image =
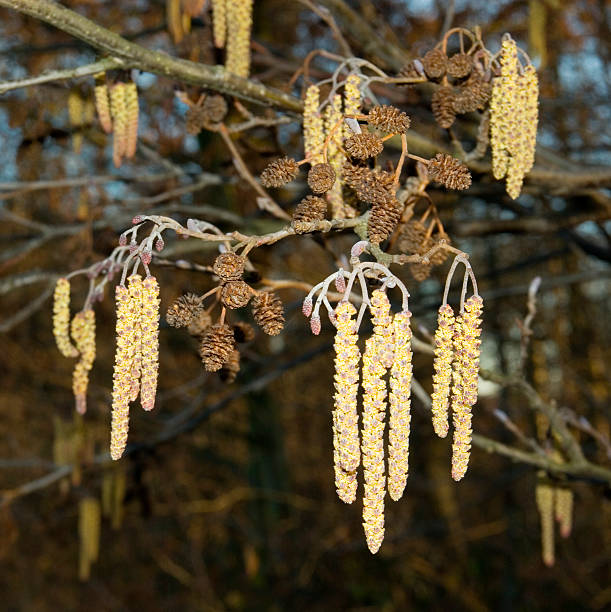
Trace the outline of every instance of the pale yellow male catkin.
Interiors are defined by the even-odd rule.
[[[80,358],[75,367],[73,374],[73,391],[75,398],[76,409],[79,414],[85,414],[87,406],[87,392],[89,381],[89,374],[96,356],[95,319],[95,315],[93,309],[87,309],[76,314],[72,321],[71,328],[71,334],[73,339],[80,354]]]
[[[341,176],[342,167],[345,160],[345,156],[342,150],[342,143],[343,129],[341,122],[343,117],[342,108],[342,99],[340,95],[336,94],[325,108],[324,115],[325,139],[328,139],[327,150],[327,160],[335,172],[336,176]],[[336,180],[332,188],[327,193],[327,198],[330,204],[331,212],[333,218],[344,218],[345,214],[340,180]]]
[[[570,536],[572,530],[573,520],[574,494],[570,488],[558,487],[555,491],[555,517],[559,525],[560,533],[561,537],[566,538]]]
[[[137,147],[139,115],[139,108],[137,87],[134,82],[130,82],[125,85],[126,128],[126,141],[125,156],[130,159],[135,155]]]
[[[325,138],[324,127],[324,122],[319,110],[319,106],[320,102],[319,97],[320,94],[318,86],[312,85],[307,88],[304,101],[303,128],[304,154],[312,166],[323,162],[323,147]]]
[[[130,386],[129,401],[135,401],[140,393],[141,376],[143,353],[142,324],[143,298],[144,292],[142,278],[138,275],[131,275],[128,280],[129,303],[130,317],[133,322],[130,331],[130,343],[128,353],[128,361],[130,365]]]
[[[227,28],[227,0],[211,0],[213,24],[213,33],[214,43],[217,48],[223,48],[226,42]]]
[[[360,457],[357,404],[358,400],[360,352],[357,345],[358,335],[356,329],[356,308],[349,302],[340,302],[335,311],[337,329],[334,342],[335,360],[335,401],[333,415],[333,435],[335,482],[339,498],[346,503],[351,503],[356,499],[357,481],[357,469],[360,463]]]
[[[99,555],[99,550],[101,526],[101,518],[100,503],[96,498],[90,497],[85,497],[79,501],[79,517],[78,528],[80,549],[79,552],[79,579],[84,581],[88,579],[90,574],[90,567],[91,563],[96,561]]]
[[[536,503],[540,518],[542,557],[544,564],[549,567],[553,566],[555,562],[554,514],[554,489],[551,484],[544,482],[538,482],[536,486]]]
[[[69,281],[65,278],[59,278],[54,291],[53,314],[53,332],[58,349],[66,357],[78,357],[79,353],[77,349],[73,346],[70,340],[69,328],[70,324],[70,286]]]
[[[412,335],[410,326],[411,312],[406,311],[395,314],[393,320],[394,344],[394,356],[390,373],[388,460],[388,490],[391,498],[396,501],[400,499],[404,491],[408,475],[409,443],[411,416],[411,398],[412,360],[411,341]]]
[[[452,380],[452,365],[454,354],[453,342],[455,319],[452,307],[446,304],[440,307],[438,313],[438,323],[434,338],[435,348],[432,401],[432,420],[435,433],[440,437],[445,438],[448,432],[448,412],[450,392]]]
[[[107,133],[112,133],[112,121],[110,107],[110,101],[108,88],[105,83],[99,83],[94,88],[94,96],[95,106],[102,129]]]
[[[355,74],[350,74],[347,78],[344,84],[343,97],[344,115],[356,115],[361,112],[362,100],[360,85],[361,80],[359,76]],[[353,218],[358,215],[358,211],[344,200],[342,196],[342,216],[346,218]],[[337,177],[335,189],[342,195],[342,183],[341,176],[344,159],[342,159],[339,168],[335,168]],[[343,131],[343,138],[348,139],[354,134],[348,125],[344,122]]]
[[[157,385],[159,345],[158,341],[159,327],[159,286],[155,277],[149,276],[144,280],[142,292],[142,308],[140,322],[142,355],[141,360],[141,403],[144,410],[150,410],[154,407]]]
[[[116,167],[120,166],[126,153],[127,143],[127,114],[125,90],[125,83],[119,82],[110,87],[110,102],[111,114],[113,122],[113,161]]]
[[[225,66],[226,70],[232,73],[245,78],[249,77],[250,67],[250,41],[252,22],[252,10],[253,0],[227,0],[226,4],[227,18],[226,59]]]
[[[70,91],[68,98],[68,111],[70,127],[72,128],[72,144],[74,152],[78,154],[82,148],[83,138],[83,132],[77,128],[81,128],[84,122],[84,114],[85,104],[80,92],[76,88]]]

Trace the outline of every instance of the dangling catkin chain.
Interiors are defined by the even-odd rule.
[[[125,85],[126,130],[126,134],[125,157],[132,158],[135,154],[137,146],[139,110],[137,86],[134,82],[130,82]]]
[[[356,471],[360,462],[357,403],[359,376],[360,351],[357,345],[358,335],[356,329],[356,308],[349,302],[341,302],[335,310],[337,330],[334,343],[335,357],[335,407],[333,413],[333,431],[335,478],[338,497],[346,503],[351,503],[356,499],[357,481]]]
[[[122,158],[126,155],[127,141],[127,114],[125,90],[125,83],[119,82],[110,87],[110,105],[113,122],[113,130],[114,134],[113,141],[113,161],[116,167],[121,166]]]
[[[312,85],[307,88],[304,102],[303,125],[303,132],[304,150],[305,156],[312,165],[323,162],[323,149],[325,137],[323,119],[318,111],[319,105],[319,89],[316,85]]]
[[[86,398],[89,379],[89,373],[94,362],[96,353],[95,330],[95,315],[91,308],[76,314],[71,323],[71,334],[73,339],[80,354],[80,358],[75,367],[73,374],[73,392],[75,397],[76,409],[78,413],[83,414],[86,412]]]
[[[370,551],[375,554],[379,549],[384,537],[384,498],[386,486],[384,468],[384,435],[387,388],[383,378],[387,369],[386,363],[392,363],[393,345],[392,347],[393,333],[390,315],[390,304],[384,291],[377,290],[372,293],[370,308],[374,325],[374,333],[366,342],[365,352],[363,356],[362,381],[364,391],[363,402],[362,457],[364,473],[363,522],[367,543]]]
[[[408,475],[409,441],[411,416],[410,411],[411,400],[410,396],[411,390],[412,369],[411,332],[410,324],[411,312],[406,311],[395,314],[393,319],[394,341],[394,358],[390,373],[388,471],[388,490],[391,498],[396,501],[400,499],[404,491]]]
[[[341,126],[336,128],[328,143],[327,150],[327,160],[335,172],[336,176],[340,176],[342,166],[345,160],[345,156],[342,151],[341,147],[342,141],[342,131]],[[329,105],[325,109],[324,121],[325,125],[325,134],[328,139],[331,129],[343,118],[342,109],[342,99],[340,95],[336,94]],[[337,179],[327,195],[330,204],[332,217],[335,218],[344,218],[344,210],[341,186],[341,182]]]
[[[438,313],[438,324],[435,334],[435,352],[433,382],[432,407],[432,420],[435,433],[440,437],[445,438],[448,432],[448,407],[452,377],[453,345],[454,325],[455,319],[452,307],[447,304],[440,307]]]
[[[62,355],[66,357],[78,357],[79,353],[77,349],[73,346],[70,340],[69,330],[70,322],[70,286],[69,281],[65,278],[61,278],[57,281],[54,293],[53,316],[53,332],[57,346]]]
[[[466,473],[470,456],[472,429],[471,427],[472,413],[471,409],[477,400],[481,326],[480,316],[482,311],[483,303],[481,296],[472,296],[465,303],[463,313],[457,317],[455,323],[454,346],[455,355],[454,370],[454,381],[452,403],[454,433],[452,449],[452,478],[458,482]]]
[[[141,403],[144,410],[150,410],[154,407],[157,383],[159,345],[158,341],[159,325],[159,286],[155,277],[150,276],[145,279],[143,285],[142,310],[140,322],[142,350],[141,369]]]
[[[250,69],[250,41],[252,21],[252,10],[253,0],[227,0],[226,4],[227,22],[226,57],[225,69],[228,71],[241,77],[248,78]]]

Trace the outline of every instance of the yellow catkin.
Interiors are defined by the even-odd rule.
[[[477,400],[481,326],[480,316],[482,311],[483,302],[480,296],[473,296],[465,302],[464,312],[455,319],[454,348],[455,359],[453,368],[454,380],[452,402],[453,422],[454,432],[452,450],[452,478],[457,481],[463,478],[467,470],[470,454],[472,430],[471,426],[472,414],[472,407]]]
[[[555,562],[554,514],[554,488],[548,483],[542,482],[538,482],[536,486],[536,503],[540,518],[541,533],[542,558],[545,565],[549,567],[553,566]]]
[[[555,489],[555,517],[559,524],[560,533],[561,537],[566,538],[570,536],[572,530],[573,520],[573,514],[574,496],[572,490],[567,488],[560,487]]]
[[[80,414],[86,413],[87,403],[86,399],[89,380],[89,374],[96,356],[95,321],[95,315],[93,309],[87,309],[76,314],[72,321],[71,328],[71,334],[73,339],[80,354],[80,358],[75,367],[73,374],[73,391],[75,398],[76,411]]]
[[[226,42],[227,28],[227,0],[212,0],[213,31],[214,43],[217,48],[223,48]]]
[[[69,281],[65,278],[61,278],[57,281],[54,293],[53,314],[53,332],[58,349],[66,357],[78,357],[78,351],[72,344],[70,340],[69,330],[70,320],[70,286]]]
[[[94,96],[95,106],[102,129],[107,133],[112,133],[112,123],[110,107],[110,100],[108,88],[105,83],[98,83],[94,89]]]
[[[135,155],[137,146],[139,110],[137,86],[134,82],[128,82],[125,87],[126,124],[126,145],[125,156],[130,159]]]
[[[250,70],[250,41],[252,22],[252,10],[253,0],[227,0],[227,28],[226,51],[226,61],[225,66],[228,71],[239,76],[248,78]]]
[[[130,365],[130,385],[129,402],[136,401],[140,393],[141,376],[143,352],[142,331],[141,325],[143,308],[143,299],[144,293],[142,281],[140,275],[133,275],[128,280],[128,284],[130,316],[133,322],[130,332],[131,336],[128,357]]]
[[[69,93],[68,100],[68,112],[70,125],[73,129],[72,142],[73,149],[75,153],[80,153],[83,140],[83,135],[80,129],[84,122],[84,100],[79,91],[74,89]]]
[[[335,401],[333,415],[333,432],[335,479],[336,487],[339,498],[346,503],[351,503],[356,499],[357,483],[357,470],[360,460],[357,404],[358,400],[360,352],[357,345],[358,337],[355,318],[356,310],[350,302],[341,302],[335,310],[337,330],[334,343],[335,357]]]
[[[374,334],[367,340],[363,357],[362,376],[363,394],[362,459],[364,476],[363,523],[368,548],[374,555],[379,549],[384,537],[384,501],[386,482],[384,460],[384,435],[387,388],[383,378],[393,358],[393,333],[389,302],[385,293],[379,289],[372,293],[370,307],[374,328]]]
[[[183,39],[184,35],[181,6],[181,0],[166,0],[166,15],[168,24],[168,28],[174,44],[179,44]]]
[[[88,580],[90,573],[90,567],[91,563],[96,561],[99,555],[99,551],[101,520],[100,504],[96,498],[90,497],[85,497],[79,501],[79,518],[78,527],[80,547],[79,558],[79,580]]]
[[[131,364],[129,360],[130,345],[132,338],[132,330],[135,323],[131,315],[129,292],[126,287],[119,285],[115,289],[116,309],[116,341],[117,343],[113,379],[111,430],[110,455],[113,460],[118,460],[123,453],[127,442],[129,419],[129,402],[131,387]]]
[[[448,432],[448,410],[450,391],[452,380],[453,340],[455,319],[453,309],[447,304],[440,307],[438,313],[438,323],[434,338],[435,346],[432,404],[432,420],[435,433],[440,437],[445,438]]]
[[[396,501],[400,499],[404,491],[408,475],[409,443],[411,416],[410,408],[411,404],[412,359],[411,342],[412,335],[410,326],[411,312],[405,311],[395,315],[393,319],[394,343],[394,357],[390,373],[389,416],[388,476],[388,490],[391,498]]]
[[[362,102],[362,98],[359,86],[361,81],[358,75],[352,74],[347,77],[344,86],[343,99],[345,115],[356,115],[361,112]],[[353,218],[358,215],[358,211],[347,202],[343,202],[343,216],[347,218]],[[346,123],[343,127],[343,135],[344,139],[348,138],[354,134]],[[336,170],[338,187],[336,188],[341,191],[341,178],[342,166]]]
[[[306,91],[304,103],[303,126],[303,136],[305,157],[314,165],[323,162],[323,148],[325,137],[323,119],[319,111],[319,88],[315,85],[310,85]]]
[[[328,141],[327,150],[327,161],[333,168],[337,176],[341,176],[341,170],[345,160],[345,156],[341,149],[343,130],[342,125],[336,126],[343,119],[342,106],[342,99],[340,95],[336,94],[325,108],[324,116],[325,136],[329,137],[331,130],[335,127],[333,134]],[[344,206],[340,179],[336,180],[332,188],[327,193],[327,198],[330,203],[332,218],[344,218]]]
[[[159,285],[154,276],[148,276],[143,283],[142,306],[142,312],[140,321],[142,353],[141,364],[141,403],[144,410],[150,410],[154,407],[157,385],[159,348],[158,344],[159,322]]]
[[[113,141],[113,161],[116,167],[119,167],[126,152],[127,140],[127,115],[125,93],[125,83],[120,82],[113,85],[110,90],[110,103],[114,134]]]

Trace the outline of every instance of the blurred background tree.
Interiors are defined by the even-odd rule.
[[[255,1],[251,47],[251,81],[275,89],[277,97],[207,70],[191,78],[174,65],[163,74],[163,58],[178,57],[209,65],[223,64],[225,54],[214,46],[209,2],[70,0],[61,4],[141,47],[163,53],[156,66],[147,55],[119,64],[64,20],[55,27],[23,13],[46,3],[0,0],[2,60],[0,64],[0,215],[1,373],[0,511],[3,606],[8,610],[146,610],[423,609],[511,610],[606,609],[611,603],[609,580],[611,539],[608,282],[611,257],[609,137],[609,6],[604,0],[457,1]],[[299,70],[305,63],[312,82],[330,77],[337,64],[313,50],[365,58],[395,76],[410,58],[423,56],[451,26],[480,27],[491,48],[498,49],[503,32],[510,32],[537,64],[541,91],[537,158],[519,199],[511,200],[490,172],[489,157],[468,162],[474,181],[468,192],[429,191],[453,244],[470,253],[485,301],[480,398],[474,417],[475,445],[468,475],[459,485],[450,480],[448,441],[433,437],[425,396],[415,399],[407,496],[388,508],[384,547],[374,558],[362,538],[360,505],[344,506],[334,492],[330,421],[332,402],[331,330],[312,337],[298,308],[305,292],[291,284],[279,291],[286,306],[284,334],[270,338],[261,333],[243,350],[241,371],[232,385],[203,371],[194,340],[162,324],[159,391],[154,413],[134,412],[127,456],[112,465],[107,460],[115,310],[109,297],[97,307],[98,355],[91,377],[87,415],[74,415],[70,362],[58,358],[50,321],[50,300],[57,277],[107,257],[134,214],[164,214],[182,221],[195,215],[228,230],[261,235],[285,225],[258,207],[256,189],[234,166],[236,150],[254,177],[273,159],[286,153],[301,157],[300,98],[306,82]],[[91,108],[94,72],[129,68],[139,90],[140,124],[137,153],[115,170],[112,161],[112,139],[104,134]],[[355,236],[312,234],[253,251],[254,277],[314,284],[336,268],[336,259],[352,245]],[[427,157],[474,146],[478,121],[469,114],[449,131],[436,126],[430,109],[431,85],[407,87],[378,82],[371,90],[378,99],[395,104],[412,117],[410,152]],[[162,312],[181,292],[209,290],[215,245],[175,240],[152,262],[161,286]],[[256,123],[226,135],[205,129],[196,135],[186,133],[185,106],[174,94],[177,89],[196,101],[203,85],[226,95],[229,129],[246,119],[234,101],[241,99]],[[444,278],[441,267],[420,283],[404,268],[397,271],[409,287],[417,337],[430,343]],[[560,524],[554,555],[550,550],[549,521],[540,519],[552,495],[574,500],[574,524]],[[562,436],[540,415],[551,412],[585,458],[587,467],[567,454]],[[415,355],[414,374],[429,393],[432,356],[424,349]],[[281,208],[291,210],[305,191],[300,182],[274,193]],[[85,298],[86,281],[74,282],[73,300]],[[183,17],[190,4],[197,5],[193,19]]]

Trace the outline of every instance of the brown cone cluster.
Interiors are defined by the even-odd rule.
[[[243,274],[245,261],[243,257],[233,252],[225,252],[218,255],[213,265],[213,272],[223,281],[239,280]]]
[[[206,124],[206,115],[202,106],[194,105],[187,110],[185,117],[185,127],[188,134],[195,135],[199,134]]]
[[[398,200],[393,198],[383,202],[374,203],[370,211],[368,222],[368,237],[370,242],[374,244],[378,244],[388,238],[392,233],[396,227],[401,217],[402,211],[402,207]]]
[[[319,194],[327,193],[333,186],[336,179],[336,173],[332,166],[328,163],[319,163],[314,165],[313,165],[309,171],[307,180],[308,184],[314,193]]]
[[[228,308],[235,309],[246,306],[249,302],[253,294],[252,290],[248,284],[242,280],[232,280],[224,283],[222,287],[220,299],[222,304]]]
[[[233,324],[233,329],[234,335],[236,342],[240,343],[244,343],[252,341],[255,337],[255,331],[252,325],[246,322],[239,322]]]
[[[192,336],[199,337],[203,336],[212,323],[212,319],[209,313],[202,309],[200,313],[195,317],[193,319],[187,328],[188,333]]]
[[[310,195],[302,199],[293,213],[291,224],[296,233],[302,233],[307,232],[310,223],[314,221],[319,221],[325,218],[327,211],[327,201],[320,197]]]
[[[442,86],[435,91],[432,97],[432,110],[435,120],[441,128],[448,129],[454,123],[456,116],[454,108],[454,95],[452,87]]]
[[[410,118],[406,113],[393,106],[387,105],[379,105],[373,107],[369,112],[367,117],[368,123],[389,134],[403,134],[410,128]]]
[[[468,79],[459,87],[458,92],[454,95],[453,106],[455,113],[462,114],[485,109],[491,95],[492,88],[491,83],[487,81],[475,70]]]
[[[235,342],[233,330],[228,324],[217,324],[210,327],[200,343],[199,352],[206,370],[214,372],[220,370],[223,365],[228,362],[235,347]]]
[[[354,135],[345,140],[344,145],[347,153],[352,157],[358,159],[366,159],[378,156],[383,150],[383,143],[376,135],[370,132],[362,132],[364,133]]]
[[[440,49],[436,48],[429,51],[425,54],[421,61],[427,76],[436,79],[443,77],[446,72],[448,63],[448,59],[445,53]]]
[[[239,350],[235,349],[230,354],[228,359],[222,367],[219,372],[221,380],[229,384],[233,383],[235,381],[240,370],[240,354]]]
[[[262,291],[255,296],[252,301],[252,313],[255,320],[266,334],[274,336],[279,334],[282,330],[284,326],[284,312],[283,305],[279,297],[274,293],[270,291]]]
[[[442,184],[448,189],[461,190],[468,189],[471,184],[471,175],[468,169],[460,161],[449,155],[441,153],[439,153],[429,161],[428,168],[428,174],[431,179]]]
[[[216,94],[208,95],[204,98],[202,105],[202,110],[206,119],[206,123],[213,123],[211,124],[219,123],[224,119],[228,111],[228,106],[223,96]]]
[[[393,199],[395,195],[394,174],[383,171],[372,171],[366,168],[360,168],[345,179],[347,184],[354,189],[359,200],[370,204],[382,203]]]
[[[452,77],[460,79],[466,77],[471,73],[473,65],[472,57],[465,53],[458,53],[449,58],[447,65],[447,74]]]
[[[284,157],[273,161],[265,168],[261,174],[261,182],[263,186],[267,188],[272,187],[279,187],[295,179],[298,173],[299,169],[296,161],[292,158]]]
[[[422,78],[424,76],[418,69],[415,64],[413,60],[409,60],[401,69],[397,75],[397,77],[401,78],[414,79]],[[405,87],[412,87],[412,85],[408,83],[400,84],[400,86]]]
[[[195,319],[199,317],[203,310],[201,298],[192,292],[178,297],[169,307],[166,314],[166,320],[169,325],[173,327],[184,327],[190,325]]]

